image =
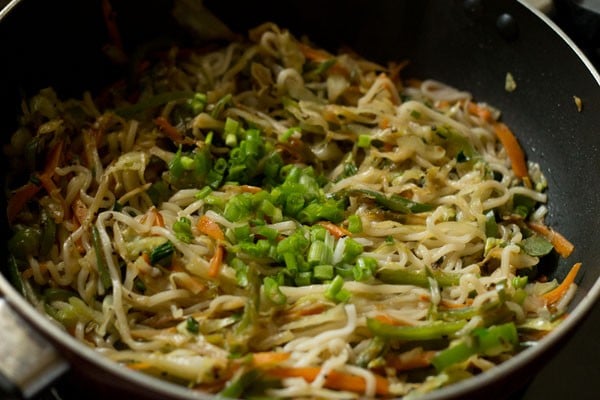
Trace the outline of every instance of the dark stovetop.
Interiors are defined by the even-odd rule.
[[[593,400],[600,399],[600,306],[596,305],[582,326],[575,332],[568,342],[541,370],[537,375],[531,377],[531,382],[524,388],[506,400],[549,400],[562,399]],[[555,0],[556,8],[552,18],[582,49],[596,66],[600,70],[600,40],[581,31],[581,27],[575,24],[563,7],[566,3],[595,4],[600,11],[600,0]],[[91,388],[79,380],[72,373],[68,372],[51,387],[32,400],[78,400],[85,396],[86,400],[106,399],[101,392],[101,388]],[[583,28],[600,32],[600,22],[597,27],[589,25]],[[514,388],[507,388],[507,393],[514,393]],[[490,393],[490,399],[497,398],[494,394]],[[500,394],[500,397],[505,398],[507,394]]]

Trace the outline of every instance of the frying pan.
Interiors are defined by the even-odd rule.
[[[235,31],[242,33],[261,22],[273,21],[299,36],[305,34],[322,47],[335,51],[341,46],[348,46],[365,57],[383,63],[392,60],[410,60],[404,76],[436,79],[472,93],[475,99],[487,102],[502,110],[504,120],[516,133],[529,158],[540,163],[549,183],[549,224],[575,243],[575,251],[568,259],[546,258],[541,266],[550,279],[562,280],[573,263],[581,260],[584,267],[577,280],[579,287],[571,306],[569,318],[554,332],[540,342],[493,370],[428,395],[426,399],[477,398],[506,397],[508,387],[517,388],[526,383],[545,361],[552,357],[578,327],[600,297],[600,240],[597,233],[600,229],[600,162],[600,78],[590,63],[568,38],[545,16],[523,3],[502,0],[392,1],[377,0],[327,1],[306,0],[231,2],[206,0],[204,4]],[[108,39],[102,20],[100,0],[73,1],[13,0],[0,13],[0,66],[2,125],[2,138],[6,143],[16,126],[20,100],[44,86],[54,86],[61,97],[78,96],[86,89],[96,90],[127,71],[110,64],[101,49]],[[30,306],[13,288],[6,277],[0,274],[0,371],[0,386],[10,393],[30,395],[69,367],[92,385],[101,385],[103,391],[142,398],[207,399],[207,395],[155,379],[119,366],[77,342]],[[131,50],[149,40],[158,43],[175,40],[194,41],[194,36],[174,23],[171,13],[173,0],[112,0],[127,49]],[[509,71],[517,82],[517,90],[505,91],[505,77]],[[26,369],[25,378],[11,375],[10,366],[19,363]],[[582,98],[583,107],[579,112],[572,97]],[[3,231],[8,230],[4,214],[0,212]],[[6,260],[5,240],[1,257]]]

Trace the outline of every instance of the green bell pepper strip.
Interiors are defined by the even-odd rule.
[[[12,255],[10,255],[8,261],[8,276],[10,281],[18,292],[22,295],[25,295],[24,284],[17,262],[16,258]]]
[[[94,226],[92,232],[93,245],[96,256],[97,270],[102,284],[104,289],[108,289],[112,286],[112,282],[106,261],[104,257],[101,239],[100,238],[100,234],[96,226]]]
[[[241,398],[245,390],[249,388],[261,375],[260,371],[256,369],[252,369],[247,372],[243,373],[240,377],[233,381],[228,384],[222,391],[218,393],[217,398],[234,398],[236,399]]]
[[[358,193],[374,199],[377,204],[393,211],[405,214],[420,213],[430,211],[435,208],[433,205],[415,202],[395,194],[388,196],[382,193],[374,191],[360,189],[362,190],[354,190],[350,193]]]
[[[406,341],[417,341],[438,339],[454,334],[465,326],[467,322],[466,320],[454,321],[450,322],[436,321],[429,324],[416,326],[397,326],[384,323],[376,319],[367,318],[367,327],[374,335],[389,339],[394,339]]]
[[[143,100],[135,104],[119,108],[115,110],[115,113],[122,117],[129,118],[134,116],[139,113],[148,109],[162,105],[172,101],[191,98],[194,94],[194,92],[188,91],[173,91],[171,92],[167,92],[161,93]]]
[[[376,274],[376,277],[384,283],[395,284],[401,284],[412,285],[427,288],[429,287],[429,282],[428,278],[430,273],[432,278],[435,279],[440,287],[455,286],[459,284],[460,278],[460,274],[431,269],[429,273],[423,270],[416,271],[403,268],[401,269],[383,269]]]
[[[438,373],[453,365],[466,360],[473,355],[478,354],[485,356],[496,356],[503,353],[513,351],[519,344],[518,332],[514,323],[510,322],[501,325],[497,325],[486,328],[477,328],[472,331],[470,335],[451,347],[441,351],[431,360]]]

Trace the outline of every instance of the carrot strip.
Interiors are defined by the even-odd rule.
[[[336,225],[329,221],[321,221],[317,223],[322,226],[332,235],[336,238],[340,238],[344,236],[352,236],[352,233],[346,229],[337,225]]]
[[[406,371],[414,369],[427,367],[431,365],[431,361],[436,354],[436,351],[423,351],[422,348],[419,352],[416,348],[417,351],[411,351],[402,354],[390,356],[386,358],[387,364],[397,370],[397,372],[402,371]]]
[[[217,223],[205,215],[202,215],[199,219],[196,225],[197,229],[201,232],[207,235],[216,240],[224,240],[225,238],[223,231]]]
[[[528,178],[528,171],[524,153],[517,139],[508,126],[501,122],[497,122],[493,124],[494,131],[504,147],[511,162],[513,170],[518,178]]]
[[[75,217],[81,226],[84,222],[87,217],[88,213],[88,208],[82,200],[78,197],[73,203],[72,206],[73,212]]]
[[[252,363],[255,367],[259,367],[272,366],[287,360],[291,355],[290,353],[282,352],[257,352],[252,354]]]
[[[21,187],[15,191],[8,201],[7,206],[7,215],[8,223],[12,224],[16,218],[17,214],[22,210],[26,203],[30,200],[40,191],[41,188],[42,187],[30,182]]]
[[[154,226],[163,227],[165,226],[163,217],[161,213],[155,208],[157,207],[152,207],[151,211],[154,215],[155,217],[154,222]]]
[[[504,147],[511,162],[513,170],[516,176],[528,180],[528,170],[525,155],[515,135],[506,124],[494,121],[493,115],[490,109],[476,103],[469,102],[467,105],[467,111],[470,113],[479,117],[485,121],[492,124],[495,133]]]
[[[542,297],[548,305],[558,302],[565,294],[573,283],[576,276],[581,266],[580,262],[575,263],[561,284],[555,288],[550,291],[543,294]]]
[[[320,49],[316,49],[310,46],[303,43],[298,43],[299,49],[306,58],[312,61],[319,62],[324,62],[335,57],[329,53],[325,51]]]
[[[374,319],[375,319],[382,323],[394,326],[399,326],[404,325],[399,321],[393,318],[386,314],[379,314],[374,317]]]
[[[301,52],[305,57],[307,59],[319,63],[331,60],[336,57],[331,54],[321,49],[316,49],[310,46],[303,43],[298,43],[298,47]],[[328,69],[333,73],[349,76],[349,71],[338,63],[336,62]]]
[[[191,142],[165,118],[161,116],[154,119],[154,123],[160,128],[162,132],[174,142],[180,144],[187,144]]]
[[[551,242],[558,254],[565,258],[569,256],[574,249],[574,245],[567,239],[559,233],[555,231],[547,226],[541,223],[537,222],[529,222],[528,225],[532,230],[542,235]]]
[[[102,9],[104,21],[111,41],[118,49],[122,50],[123,48],[121,37],[116,21],[116,17],[109,0],[102,0]]]
[[[224,253],[223,246],[219,245],[216,248],[215,253],[211,259],[210,261],[208,273],[209,277],[215,277],[218,275],[220,268],[222,264]]]
[[[134,370],[142,370],[149,369],[153,367],[153,365],[147,362],[136,362],[132,363],[126,364],[127,367]]]
[[[467,111],[471,114],[475,115],[479,117],[485,121],[489,123],[492,123],[494,119],[491,111],[487,108],[483,106],[476,103],[468,102],[467,107]]]
[[[240,189],[242,192],[254,194],[259,192],[264,189],[261,188],[261,187],[249,185],[242,185],[241,184]]]
[[[43,186],[47,193],[60,203],[66,216],[68,211],[66,203],[64,199],[60,193],[60,189],[57,187],[52,179],[59,164],[62,153],[64,143],[61,141],[54,146],[50,152],[43,171],[38,177],[41,186],[32,183],[28,183],[16,190],[7,203],[7,214],[8,222],[12,223],[19,212],[23,209],[24,205],[36,195]]]
[[[454,303],[454,302],[443,299],[440,301],[440,305],[447,309],[459,309],[471,306],[472,302],[473,304],[473,299],[468,298],[464,304],[460,303]]]
[[[331,389],[344,390],[351,391],[357,393],[364,393],[366,386],[365,379],[359,376],[337,371],[330,371],[325,379],[324,386]],[[268,369],[267,374],[280,378],[299,377],[304,379],[308,382],[314,381],[317,377],[321,369],[318,367],[299,367],[295,368],[279,367]],[[389,394],[389,384],[386,378],[379,375],[375,375],[376,383],[376,394],[381,395],[385,395]]]

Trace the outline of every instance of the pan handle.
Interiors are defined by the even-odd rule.
[[[0,295],[0,398],[14,399],[29,398],[33,396],[68,369],[68,364],[57,352],[51,344],[42,337],[12,309],[6,300]]]

